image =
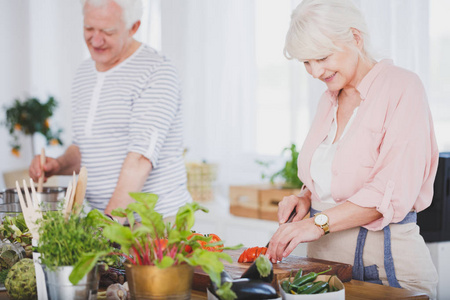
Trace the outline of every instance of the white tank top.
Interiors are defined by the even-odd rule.
[[[345,135],[352,123],[358,111],[358,107],[355,108],[339,140],[333,144],[337,131],[337,111],[338,107],[337,104],[334,108],[334,118],[329,132],[326,138],[319,146],[314,153],[311,163],[310,170],[315,189],[321,201],[327,203],[335,203],[335,202],[331,195],[332,164],[336,151],[336,147]]]

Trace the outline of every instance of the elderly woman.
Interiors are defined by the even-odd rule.
[[[368,51],[368,36],[366,24],[359,10],[348,0],[304,0],[294,11],[285,44],[285,55],[290,59],[296,59],[303,63],[307,72],[327,85],[327,91],[322,95],[310,130],[299,156],[298,175],[305,185],[299,195],[286,197],[280,202],[278,215],[280,226],[272,238],[267,253],[272,262],[276,262],[289,255],[299,243],[308,242],[308,257],[339,261],[353,265],[353,278],[423,292],[435,297],[437,281],[437,273],[416,222],[417,213],[429,206],[432,200],[433,186],[439,156],[431,117],[423,85],[418,76],[411,72],[395,66],[389,60],[375,61]],[[291,223],[285,223],[294,210],[296,214]],[[304,218],[310,212],[312,218]]]

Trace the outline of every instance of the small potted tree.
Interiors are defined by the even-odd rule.
[[[19,133],[31,136],[31,145],[34,152],[34,133],[40,133],[47,139],[47,144],[56,145],[63,145],[60,136],[62,131],[61,129],[54,131],[50,130],[49,118],[53,115],[53,111],[57,106],[57,102],[53,97],[49,97],[46,103],[42,103],[36,98],[29,98],[22,102],[21,100],[16,99],[11,107],[5,108],[6,112],[6,120],[4,123],[8,130],[12,138],[12,140],[10,144],[12,149],[11,151],[13,155],[20,156],[21,146],[19,139]]]
[[[129,193],[137,202],[130,203],[126,209],[117,209],[112,212],[113,217],[127,218],[129,226],[124,226],[102,215],[98,219],[102,220],[97,225],[103,228],[103,233],[105,237],[121,246],[121,251],[114,253],[106,251],[88,251],[76,265],[70,276],[71,282],[75,284],[85,276],[86,272],[94,267],[101,258],[113,254],[123,256],[126,260],[125,264],[127,277],[132,299],[190,299],[192,280],[195,266],[200,266],[220,288],[218,292],[224,300],[236,298],[229,284],[221,285],[220,275],[224,268],[222,260],[232,262],[231,256],[221,250],[225,249],[222,241],[211,242],[212,237],[206,237],[190,232],[195,220],[194,212],[199,211],[207,212],[207,209],[195,202],[187,204],[179,209],[174,224],[164,223],[162,215],[154,210],[158,198],[156,194],[142,193]],[[139,215],[141,221],[137,224],[135,220],[135,214]],[[240,246],[226,249],[238,249]]]

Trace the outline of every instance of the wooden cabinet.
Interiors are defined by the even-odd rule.
[[[287,189],[270,185],[247,185],[245,186],[230,186],[229,194],[230,200],[230,213],[236,216],[268,220],[277,221],[278,203],[286,196],[294,195],[299,193],[301,189]]]

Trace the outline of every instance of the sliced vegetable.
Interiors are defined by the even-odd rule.
[[[265,256],[264,255],[257,257],[255,261],[250,266],[242,275],[241,278],[247,278],[261,280],[265,282],[271,283],[273,280],[274,275],[273,270],[273,266],[269,259]]]
[[[265,247],[250,247],[252,248],[248,248],[245,250],[243,252],[240,256],[238,260],[238,262],[243,263],[250,263],[254,262],[256,258],[260,256],[262,253],[262,255],[266,254],[267,248]]]

